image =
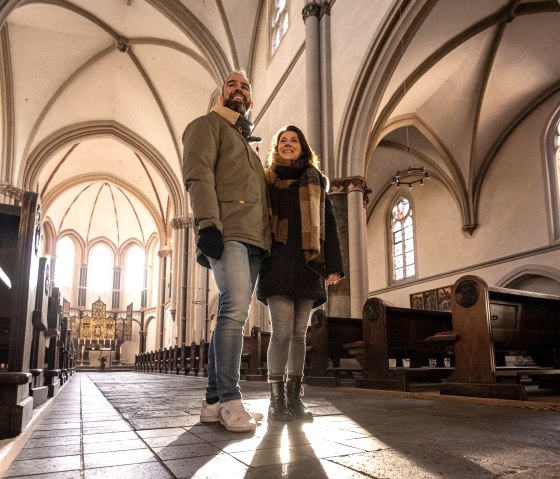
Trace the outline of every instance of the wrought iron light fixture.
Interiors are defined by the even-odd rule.
[[[402,170],[396,172],[395,176],[393,176],[391,182],[396,188],[400,188],[401,185],[408,185],[409,189],[415,184],[425,185],[424,184],[426,180],[430,179],[430,173],[423,167],[414,167],[410,166],[407,170]]]

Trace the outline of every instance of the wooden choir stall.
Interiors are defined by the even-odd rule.
[[[12,204],[0,204],[0,266],[2,270],[0,285],[0,438],[12,437],[21,433],[32,418],[33,409],[55,395],[63,381],[67,380],[73,370],[70,357],[66,352],[69,345],[60,334],[63,320],[58,289],[51,284],[49,261],[45,258],[40,257],[41,229],[41,209],[36,193],[21,190],[0,183],[0,193],[11,199]],[[61,364],[61,357],[65,357],[65,363]]]

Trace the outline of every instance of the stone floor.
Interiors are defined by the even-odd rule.
[[[76,373],[54,399],[5,473],[3,477],[48,478],[223,478],[498,478],[560,478],[560,414],[556,411],[519,406],[518,402],[453,400],[434,397],[430,399],[345,388],[331,389],[306,386],[304,401],[315,413],[314,423],[291,422],[288,426],[263,420],[254,434],[229,433],[220,425],[204,425],[199,422],[199,408],[205,384],[204,378],[129,372]],[[252,410],[266,413],[268,402],[267,384],[260,382],[242,382],[243,397]]]

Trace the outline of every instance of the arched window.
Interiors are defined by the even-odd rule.
[[[87,299],[86,304],[88,308],[91,307],[91,304],[100,298],[104,303],[110,307],[111,303],[113,280],[113,274],[114,260],[112,251],[106,244],[98,243],[90,251],[88,261],[87,288]]]
[[[555,128],[554,135],[554,145],[555,153],[554,151],[555,166],[554,170],[555,172],[555,176],[554,180],[555,184],[555,206],[556,204],[555,212],[556,234],[555,238],[556,240],[560,239],[560,225],[559,227],[560,219],[560,115],[557,115]]]
[[[392,273],[393,281],[401,281],[415,277],[416,273],[413,209],[409,200],[403,196],[399,196],[393,204],[390,215],[390,228],[391,236],[390,238],[392,266]]]
[[[65,298],[71,302],[73,298],[72,294],[74,290],[73,286],[75,255],[75,246],[73,241],[66,235],[57,242],[56,251],[55,280],[55,285],[59,288],[61,296]]]
[[[124,305],[126,306],[133,302],[135,308],[140,308],[141,295],[143,287],[144,271],[144,251],[137,245],[133,245],[127,249],[124,261],[124,283],[122,288],[124,293]]]
[[[560,241],[560,108],[553,116],[546,133],[546,162],[545,167],[549,181],[550,202],[549,217],[553,241]]]
[[[271,0],[270,35],[271,55],[274,54],[278,47],[289,26],[288,5],[288,0]]]

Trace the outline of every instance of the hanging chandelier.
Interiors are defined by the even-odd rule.
[[[415,184],[425,185],[424,184],[426,180],[430,179],[430,173],[423,167],[413,167],[411,166],[406,170],[397,171],[395,175],[392,177],[391,184],[398,188],[402,185],[407,185],[410,189]]]

